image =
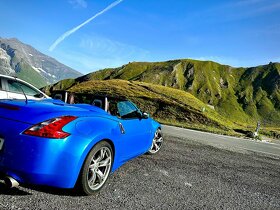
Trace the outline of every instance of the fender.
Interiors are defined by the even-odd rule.
[[[74,174],[72,182],[76,181],[79,175],[80,171],[87,156],[91,149],[100,141],[107,140],[113,144],[114,152],[114,160],[112,168],[112,172],[119,168],[123,163],[118,159],[119,155],[118,154],[120,150],[122,136],[124,135],[121,131],[120,124],[119,126],[119,121],[104,117],[97,116],[95,117],[82,117],[78,118],[75,122],[69,124],[62,129],[65,131],[71,133],[71,141],[76,141],[74,136],[79,136],[79,140],[83,135],[83,142],[76,142],[75,144],[80,148],[79,151],[80,155],[78,164],[77,169],[73,174]]]

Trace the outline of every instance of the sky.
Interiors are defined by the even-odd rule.
[[[184,58],[189,58],[201,60],[210,60],[236,67],[244,67],[255,66],[273,62],[280,62],[280,0],[117,0],[58,0],[1,0],[0,5],[1,10],[0,17],[0,38],[16,38],[23,42],[32,46],[43,53],[53,57],[60,62],[73,68],[85,74],[97,70],[110,67],[118,67],[132,61],[161,61]]]

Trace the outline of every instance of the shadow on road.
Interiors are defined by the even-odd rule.
[[[76,189],[67,189],[59,188],[44,186],[27,185],[23,185],[24,188],[28,188],[37,191],[49,194],[57,195],[70,196],[81,196],[81,193]]]
[[[0,194],[7,195],[16,195],[21,196],[28,195],[32,195],[31,193],[21,190],[18,188],[7,188],[4,183],[0,183]]]
[[[1,182],[0,183],[0,195],[15,195],[19,196],[32,195],[32,193],[27,191],[31,191],[33,190],[49,194],[57,195],[72,196],[81,196],[81,194],[78,190],[72,189],[64,189],[51,187],[45,186],[25,185],[27,184],[21,185],[20,186],[20,187],[11,188],[7,188],[5,184]],[[20,189],[20,188],[24,188],[22,189]]]

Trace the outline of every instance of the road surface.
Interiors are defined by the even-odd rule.
[[[280,209],[280,174],[279,145],[275,144],[262,143],[230,137],[223,136],[167,126],[164,126],[165,144],[161,151],[156,156],[144,155],[127,163],[111,175],[106,185],[98,194],[89,197],[77,195],[74,190],[57,189],[45,187],[24,186],[14,189],[6,190],[0,183],[0,209],[117,209]]]
[[[280,158],[280,143],[272,143],[255,140],[233,137],[222,135],[215,134],[204,132],[193,130],[180,128],[172,126],[168,126],[164,125],[163,128],[164,133],[169,134],[167,135],[183,138],[190,139],[197,142],[219,148],[226,149],[233,151],[246,152],[254,152],[261,153],[266,155],[277,156],[274,158]]]

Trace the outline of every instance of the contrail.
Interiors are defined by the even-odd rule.
[[[82,27],[87,24],[100,15],[101,15],[107,11],[114,7],[123,1],[124,0],[117,0],[108,6],[100,12],[96,14],[92,17],[87,20],[81,24],[68,31],[63,34],[49,47],[49,51],[53,51],[59,43],[60,43],[66,38],[78,30]]]

